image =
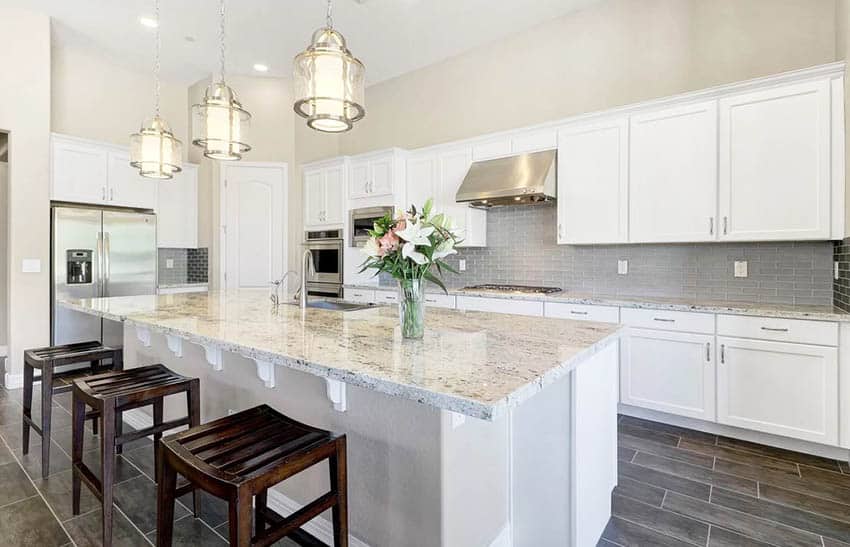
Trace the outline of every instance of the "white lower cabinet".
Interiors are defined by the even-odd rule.
[[[352,302],[369,304],[375,302],[375,291],[367,289],[360,289],[344,288],[344,299]]]
[[[499,298],[474,297],[470,296],[457,296],[457,308],[462,310],[492,312],[518,315],[543,316],[543,302],[539,301],[514,300]]]
[[[710,335],[635,328],[631,328],[621,342],[621,403],[708,421],[715,421],[715,357],[714,336]]]
[[[829,347],[760,340],[718,337],[720,355],[717,378],[718,394],[718,423],[830,445],[838,445],[838,349]]]

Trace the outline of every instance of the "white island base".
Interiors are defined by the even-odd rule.
[[[616,338],[561,379],[489,422],[354,386],[329,384],[322,378],[276,365],[271,389],[257,375],[263,372],[252,359],[148,332],[141,341],[134,326],[125,325],[125,367],[161,362],[179,373],[200,378],[203,422],[265,402],[301,422],[347,434],[348,444],[349,519],[352,546],[392,547],[561,546],[585,547],[595,545],[609,518],[611,492],[616,483],[616,425],[618,346]],[[286,515],[328,490],[328,469],[323,463],[286,481],[269,494],[269,506]],[[311,522],[306,529],[331,544],[330,521],[327,514]],[[130,425],[150,423],[148,409],[137,409],[124,418]],[[183,401],[174,397],[166,402],[166,419],[186,410]]]

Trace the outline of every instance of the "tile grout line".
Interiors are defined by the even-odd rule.
[[[3,508],[9,507],[18,503],[29,500],[33,498],[37,497],[38,493],[19,499],[12,502],[7,503],[3,505],[0,505],[0,509],[5,509]],[[16,463],[14,462],[9,462],[12,463]]]

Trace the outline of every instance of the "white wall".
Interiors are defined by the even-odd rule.
[[[50,22],[48,17],[16,8],[0,8],[0,34],[6,47],[0,48],[0,66],[14,84],[0,86],[0,130],[9,132],[8,257],[7,272],[7,317],[14,318],[8,326],[10,357],[7,361],[7,374],[18,375],[22,372],[22,355],[25,348],[49,344],[49,179],[50,83]],[[22,273],[20,268],[23,258],[34,258],[41,261],[41,273]]]
[[[7,297],[7,286],[8,254],[7,233],[8,227],[6,222],[0,222],[0,346],[5,346],[8,336],[7,306],[8,302]],[[0,159],[0,219],[4,219],[8,218],[8,164]]]

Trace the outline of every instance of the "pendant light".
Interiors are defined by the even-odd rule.
[[[173,174],[181,171],[182,159],[182,143],[174,137],[167,122],[160,116],[160,48],[161,44],[159,24],[159,0],[155,0],[155,9],[157,25],[155,32],[155,61],[154,65],[155,87],[155,108],[153,116],[144,120],[139,132],[130,136],[130,165],[139,170],[141,176],[156,179],[171,179]]]
[[[204,148],[204,156],[212,159],[225,161],[240,160],[243,153],[252,149],[245,141],[251,118],[250,113],[243,109],[234,92],[225,82],[225,0],[220,0],[220,80],[211,84],[206,90],[203,101],[193,106],[193,144]]]
[[[347,50],[345,38],[333,28],[332,11],[332,2],[328,0],[327,7],[326,26],[315,31],[310,44],[305,51],[296,56],[294,63],[294,72],[295,112],[306,119],[309,127],[318,131],[334,133],[349,131],[354,124],[365,116],[364,101],[365,66]]]

